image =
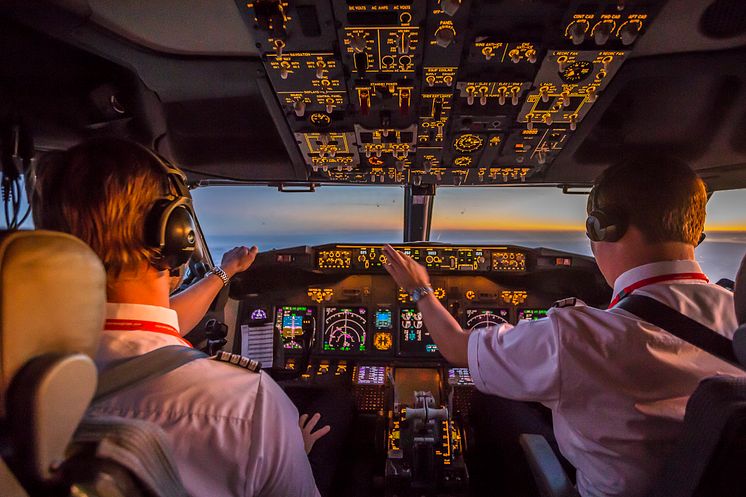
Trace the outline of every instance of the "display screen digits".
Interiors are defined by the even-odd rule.
[[[518,313],[518,320],[536,320],[541,319],[547,316],[547,309],[525,308],[527,309],[520,309]]]
[[[312,307],[298,306],[296,307],[288,306],[277,307],[275,321],[275,328],[281,335],[284,348],[292,350],[302,350],[304,342],[303,338],[308,332],[311,336],[315,333],[316,327],[316,308]]]
[[[385,381],[385,366],[358,366],[356,373],[356,384],[361,385],[384,385]]]
[[[438,353],[437,345],[433,342],[429,332],[425,326],[422,318],[422,314],[415,309],[401,309],[400,314],[400,355],[428,355]]]

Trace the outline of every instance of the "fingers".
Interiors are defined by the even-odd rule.
[[[304,431],[308,434],[312,434],[313,429],[317,424],[321,417],[320,413],[315,413],[303,428]]]
[[[331,427],[329,425],[325,425],[325,426],[316,431],[310,435],[313,442],[314,442],[326,435],[331,431]]]
[[[306,414],[302,414],[299,419],[299,425],[301,429],[303,429],[305,424],[308,417],[308,415]]]

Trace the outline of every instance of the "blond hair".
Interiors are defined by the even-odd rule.
[[[61,231],[75,235],[88,244],[101,259],[110,277],[117,277],[124,271],[138,270],[144,262],[155,266],[160,254],[146,243],[145,230],[147,216],[156,201],[168,191],[168,181],[156,157],[139,145],[129,141],[115,138],[96,138],[75,146],[66,151],[47,154],[36,168],[36,177],[32,195],[32,206],[34,221],[37,228]]]
[[[674,241],[697,245],[704,229],[708,196],[705,184],[689,166],[675,159],[663,157],[649,157],[649,158],[630,160],[611,167],[604,171],[596,182],[595,204],[599,209],[620,212],[629,224],[637,227],[650,243]],[[589,198],[589,210],[593,207]]]

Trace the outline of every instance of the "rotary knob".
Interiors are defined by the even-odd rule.
[[[456,12],[457,12],[461,5],[461,0],[441,0],[440,5],[442,11],[449,16],[454,16]]]
[[[574,45],[579,45],[583,43],[585,39],[586,29],[587,31],[587,24],[579,22],[575,22],[570,26],[569,31],[569,35],[571,40]]]
[[[641,27],[639,23],[629,22],[620,28],[619,35],[624,46],[632,45],[639,35]]]
[[[455,37],[455,30],[451,27],[445,26],[438,29],[435,34],[435,40],[437,45],[441,47],[446,48],[454,41]]]
[[[612,31],[613,25],[611,22],[603,22],[598,24],[593,32],[593,36],[595,44],[599,46],[605,45],[608,41]]]

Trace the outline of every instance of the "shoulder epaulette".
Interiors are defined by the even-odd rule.
[[[255,372],[259,372],[262,366],[261,362],[253,360],[243,356],[223,351],[220,351],[214,356],[210,358],[220,362],[224,362]]]
[[[568,298],[567,298],[556,301],[551,307],[554,308],[558,308],[573,307],[577,305],[578,305],[579,301],[577,298],[572,297]]]

